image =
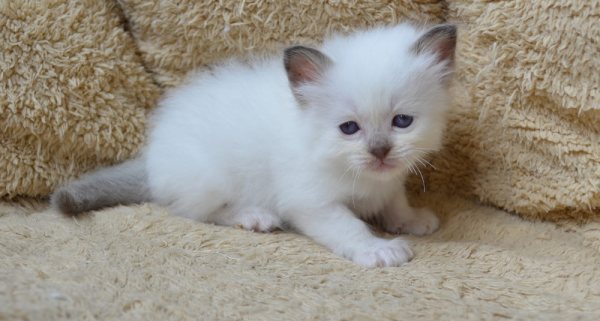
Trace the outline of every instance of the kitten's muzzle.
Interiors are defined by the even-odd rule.
[[[378,159],[382,161],[386,158],[389,153],[392,147],[388,144],[384,144],[382,145],[378,145],[373,147],[369,149],[369,152]]]

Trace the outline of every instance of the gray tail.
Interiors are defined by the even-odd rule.
[[[95,210],[118,205],[125,205],[150,201],[150,194],[147,182],[147,175],[143,158],[137,158],[115,166],[100,169],[84,175],[76,181],[71,182],[55,191],[51,197],[51,203],[53,207],[68,215],[77,215],[84,212]]]

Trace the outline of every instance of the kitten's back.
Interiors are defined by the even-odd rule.
[[[146,152],[148,169],[150,173],[149,184],[154,197],[162,204],[174,204],[173,209],[177,212],[190,212],[200,207],[191,204],[199,203],[197,193],[211,187],[205,194],[218,194],[224,203],[231,199],[237,200],[251,194],[259,204],[261,199],[273,196],[269,186],[274,161],[291,154],[282,151],[297,147],[296,137],[300,127],[298,118],[299,110],[289,87],[281,56],[269,60],[261,60],[250,64],[231,62],[192,76],[187,84],[174,90],[162,102],[153,119]],[[263,187],[257,191],[256,186]]]

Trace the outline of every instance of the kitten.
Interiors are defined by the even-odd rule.
[[[185,84],[167,94],[154,114],[146,148],[137,159],[89,174],[57,191],[52,197],[52,203],[65,213],[73,214],[119,204],[153,201],[169,208],[172,213],[199,221],[227,225],[240,225],[249,230],[262,231],[288,227],[308,236],[336,253],[364,266],[398,266],[410,260],[413,254],[407,242],[401,238],[385,239],[374,236],[362,219],[379,221],[387,232],[423,235],[431,233],[438,227],[438,218],[430,210],[411,208],[406,198],[403,184],[408,173],[425,154],[440,148],[446,109],[449,102],[448,87],[453,65],[457,29],[451,25],[437,25],[427,31],[402,23],[398,26],[377,28],[327,40],[320,50],[299,46],[289,48],[280,56],[247,64],[230,62],[194,76]]]

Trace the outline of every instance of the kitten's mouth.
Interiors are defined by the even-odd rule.
[[[385,161],[377,160],[375,161],[374,161],[369,164],[371,169],[377,172],[388,172],[396,168],[396,166]]]

